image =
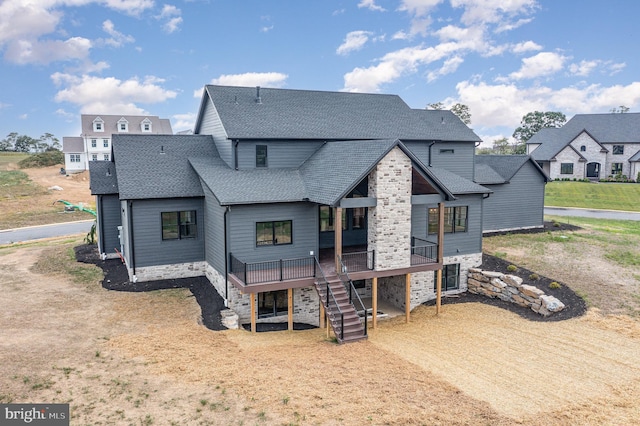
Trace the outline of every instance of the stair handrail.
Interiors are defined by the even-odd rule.
[[[355,294],[356,299],[359,304],[364,312],[364,336],[367,336],[368,330],[367,331],[368,325],[367,327],[368,322],[367,318],[368,316],[367,309],[354,286],[353,282],[349,276],[348,271],[342,260],[341,256],[337,256],[340,264],[340,271],[338,271],[338,276],[345,287],[346,290],[348,290],[350,303],[356,308],[356,307],[353,301],[353,294]],[[348,287],[342,277],[343,273],[346,278],[348,283]],[[358,310],[356,309],[356,313]]]
[[[330,299],[332,300],[340,316],[340,340],[344,340],[344,314],[339,305],[331,289],[317,257],[314,257],[316,262],[317,268],[320,272],[320,276],[322,281],[318,284],[325,286],[326,290],[326,304],[324,301],[323,303],[325,307],[325,311],[330,318],[333,319],[333,315],[329,309],[330,303]],[[335,327],[336,327],[333,323],[333,321],[329,321],[334,329],[334,332],[336,332]]]

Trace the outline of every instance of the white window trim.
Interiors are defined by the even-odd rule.
[[[97,118],[93,120],[93,128],[94,132],[104,132],[104,121],[99,117],[97,117]]]
[[[147,118],[146,118],[141,122],[140,126],[141,128],[141,132],[146,133],[151,133],[152,131],[152,121]],[[145,129],[145,125],[148,125],[148,129]]]
[[[118,132],[127,132],[129,131],[128,126],[128,122],[123,116],[118,122]],[[122,128],[122,125],[124,125],[124,128]]]

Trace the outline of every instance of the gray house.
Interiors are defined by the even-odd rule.
[[[577,114],[560,128],[545,128],[536,133],[527,143],[527,151],[552,179],[587,179],[596,181],[605,178],[623,175],[635,180],[640,172],[640,113],[610,113],[606,114]]]
[[[404,310],[408,320],[412,308],[437,297],[438,282],[445,293],[465,292],[468,269],[481,264],[483,205],[492,190],[475,182],[474,151],[479,138],[450,111],[413,110],[396,95],[366,94],[221,86],[207,85],[204,91],[193,135],[114,135],[112,161],[91,164],[91,188],[97,199],[100,251],[107,258],[118,251],[125,261],[132,281],[205,275],[242,323],[250,323],[253,331],[259,322],[299,322],[323,326],[326,317],[340,342],[365,338],[367,326],[374,327],[382,304]]]

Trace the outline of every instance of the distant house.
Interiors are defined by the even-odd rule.
[[[369,300],[374,326],[381,302],[405,311],[408,318],[411,309],[435,297],[439,276],[446,295],[465,291],[468,269],[482,263],[483,209],[493,190],[475,182],[475,146],[481,139],[449,111],[412,109],[396,95],[217,86],[205,86],[193,135],[114,135],[111,161],[90,163],[92,193],[97,197],[99,249],[105,258],[121,252],[132,281],[205,275],[242,323],[277,322],[320,324],[327,316],[340,342],[366,337],[361,299]],[[543,175],[535,164],[525,163],[518,168],[524,178],[504,177],[500,183],[518,187],[529,174],[539,184]],[[503,218],[513,213],[497,212]]]
[[[545,185],[550,179],[536,162],[527,155],[477,155],[475,159],[475,182],[491,190],[491,195],[484,201],[483,210],[483,233],[524,229],[542,228],[544,224],[544,205]]]
[[[63,150],[65,157],[65,168],[68,173],[75,173],[87,170],[89,161],[111,161],[111,147],[113,134],[172,134],[171,125],[169,119],[161,119],[157,116],[105,115],[82,114],[81,118],[82,132],[80,136],[74,137],[63,137]]]
[[[580,114],[575,116],[560,128],[548,128],[540,130],[527,142],[527,152],[543,169],[553,179],[587,179],[596,181],[605,178],[623,175],[636,180],[640,171],[640,113],[610,113],[608,114]]]

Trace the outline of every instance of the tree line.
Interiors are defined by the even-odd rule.
[[[520,126],[515,129],[512,135],[514,142],[512,143],[505,137],[494,140],[492,147],[478,148],[476,154],[526,154],[526,142],[539,131],[544,128],[558,128],[566,123],[566,116],[562,112],[552,111],[541,112],[540,110],[528,113],[522,117]],[[471,115],[469,107],[467,105],[456,103],[449,110],[458,116],[465,125],[471,125]],[[631,109],[625,106],[621,106],[610,109],[610,113],[626,113]],[[427,109],[440,110],[445,109],[444,105],[441,101],[436,103],[428,104]]]
[[[20,135],[16,132],[11,132],[4,139],[0,140],[0,151],[7,151],[28,153],[31,152],[39,153],[49,151],[58,151],[62,148],[59,139],[50,133],[45,133],[37,139],[27,135]]]

